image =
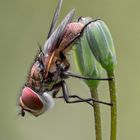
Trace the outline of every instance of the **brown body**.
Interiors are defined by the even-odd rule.
[[[66,102],[68,102],[68,99],[67,90],[64,84],[64,79],[69,77],[65,73],[69,70],[70,65],[66,57],[67,53],[71,48],[71,44],[78,38],[84,28],[84,24],[77,22],[72,22],[74,16],[75,10],[73,9],[69,12],[56,29],[55,28],[58,16],[59,15],[62,3],[62,0],[59,0],[55,11],[54,15],[47,38],[47,40],[44,45],[43,50],[40,50],[40,51],[37,55],[30,69],[27,81],[22,90],[22,92],[19,100],[19,104],[21,107],[21,114],[22,116],[26,115],[24,111],[27,111],[31,113],[35,116],[37,116],[43,113],[54,105],[53,97],[57,98],[56,97],[56,93],[57,94],[60,88],[62,88],[63,92],[63,96]]]
[[[56,50],[51,53],[47,52],[49,53],[43,54],[41,51],[38,57],[37,61],[34,62],[30,71],[27,84],[31,87],[35,89],[35,91],[37,91],[41,93],[45,91],[51,91],[54,86],[55,85],[61,81],[60,72],[57,68],[58,68],[58,65],[61,65],[61,69],[63,66],[63,71],[68,70],[68,69],[70,65],[66,57],[67,52],[71,49],[71,44],[73,39],[80,33],[84,26],[83,24],[75,22],[72,22],[67,25],[64,31],[64,34],[59,46],[56,46]],[[45,68],[40,68],[43,66]],[[42,64],[39,63],[41,62]],[[51,76],[52,75],[54,76]]]

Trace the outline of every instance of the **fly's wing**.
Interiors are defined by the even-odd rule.
[[[59,14],[60,14],[61,6],[62,8],[62,2],[64,1],[60,0],[59,0],[54,14],[51,24],[49,32],[47,38],[48,39],[53,32],[57,22]]]
[[[66,29],[67,24],[68,24],[72,21],[75,11],[73,8],[67,15],[61,23],[57,28],[51,35],[47,41],[45,42],[43,50],[43,53],[46,54],[52,53],[55,49],[59,47],[59,45],[63,38],[65,27]]]

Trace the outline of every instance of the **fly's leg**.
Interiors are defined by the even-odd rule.
[[[69,95],[68,98],[76,98],[82,100],[82,101],[87,103],[93,107],[93,104],[91,102],[85,101],[83,101],[85,100],[76,95]],[[53,98],[60,98],[58,99],[62,98],[61,99],[63,98],[64,100],[64,96],[60,96],[56,97]]]
[[[81,79],[88,80],[106,80],[104,81],[109,80],[113,80],[113,76],[112,78],[96,78],[92,77],[94,78],[90,77],[87,77],[75,74],[68,71],[63,73],[64,76],[68,76]]]
[[[68,70],[70,66],[70,64],[68,60],[67,61],[65,54],[64,56],[63,52],[60,52],[60,57],[64,64],[65,68],[61,69],[64,71]]]
[[[91,20],[91,22],[94,22],[98,20],[102,20],[101,19],[99,16],[98,18]],[[83,17],[84,16],[80,16],[77,20],[79,22]],[[90,21],[89,21],[89,22],[90,22]]]
[[[68,103],[74,103],[85,102],[89,104],[90,102],[90,101],[99,103],[111,106],[113,104],[105,102],[96,100],[97,99],[92,98],[84,99],[76,95],[72,95],[71,97],[75,97],[79,99],[71,101],[70,102],[69,94],[68,96],[68,91],[65,81],[62,81],[62,85],[63,97],[67,104]]]

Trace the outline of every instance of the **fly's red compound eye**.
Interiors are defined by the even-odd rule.
[[[22,96],[21,94],[19,103],[20,105],[23,109],[28,111],[32,113],[33,115],[33,113],[42,111],[44,107],[44,104],[42,100],[39,95],[30,88],[28,87],[24,87],[22,91]]]
[[[49,93],[46,92],[41,95],[38,94],[30,88],[28,87],[24,87],[22,91],[22,95],[20,97],[19,105],[21,106],[22,110],[23,111],[28,111],[29,112],[35,116],[38,116],[42,114],[46,111],[50,109],[54,106],[54,101],[52,97]],[[22,116],[24,116],[23,112],[22,113],[21,112]]]

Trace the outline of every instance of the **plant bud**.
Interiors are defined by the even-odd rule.
[[[78,71],[82,74],[82,76],[90,77],[95,78],[101,78],[102,69],[100,65],[96,60],[90,49],[86,36],[86,33],[84,33],[83,36],[76,41],[74,49],[74,57],[75,63],[77,66]],[[99,82],[100,81],[94,80],[84,80],[84,81],[88,86],[89,87],[97,87],[97,86]]]
[[[89,46],[92,52],[97,60],[102,66],[105,69],[109,72],[109,71],[113,71],[115,66],[117,62],[116,57],[114,45],[111,34],[106,24],[101,20],[97,20],[89,24],[86,29],[86,35]],[[86,23],[92,20],[91,18],[87,17],[85,18],[81,18],[79,22]]]

